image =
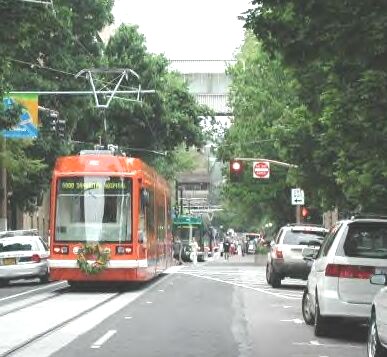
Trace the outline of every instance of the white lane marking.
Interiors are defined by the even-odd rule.
[[[294,319],[284,319],[279,321],[284,322],[292,322],[296,324],[302,324],[305,322],[297,318]],[[319,342],[317,341],[311,341],[312,345],[313,343],[314,342]]]
[[[291,296],[285,295],[264,289],[247,286],[246,285],[234,282],[223,281],[223,280],[207,276],[204,276],[197,274],[182,272],[181,271],[182,274],[196,277],[219,282],[227,284],[245,288],[247,289],[256,291],[282,298],[286,299],[295,300],[299,300],[300,296]]]
[[[164,292],[164,290],[162,289],[157,290],[160,292]]]
[[[164,271],[164,273],[169,274],[173,274],[177,273],[182,269],[183,269],[184,266],[174,266],[170,267]]]
[[[109,330],[108,332],[96,341],[94,342],[90,348],[96,349],[99,348],[113,336],[118,331],[114,330]]]
[[[363,346],[357,346],[349,344],[327,344],[321,343],[317,341],[311,341],[307,342],[293,342],[292,345],[303,346],[321,347],[332,348],[363,348]]]
[[[123,317],[126,319],[132,319],[134,317],[128,316]]]
[[[285,309],[288,309],[293,307],[294,306],[286,305],[273,304],[273,305],[270,306],[273,307],[281,307]]]
[[[91,330],[106,319],[132,303],[144,294],[160,285],[162,283],[166,283],[165,278],[162,278],[146,288],[140,291],[123,293],[121,296],[94,310],[56,331],[55,331],[48,335],[43,337],[27,348],[16,353],[14,357],[29,357],[34,356],[45,357],[49,357],[56,352],[76,339],[81,335]]]
[[[3,298],[0,298],[0,301],[4,301],[15,298],[21,296],[25,295],[38,291],[47,289],[50,287],[60,285],[67,285],[67,282],[63,281],[61,281],[56,283],[48,285],[38,288],[30,290],[20,293],[13,295],[8,296]]]
[[[150,301],[145,302],[148,304],[152,304],[152,302]]]

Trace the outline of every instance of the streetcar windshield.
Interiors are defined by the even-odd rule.
[[[200,231],[199,227],[191,226],[175,226],[174,229],[174,237],[175,239],[179,239],[183,241],[188,241],[192,240],[192,237],[195,237],[196,239],[200,239]]]
[[[127,178],[115,177],[86,176],[82,177],[71,177],[59,179],[57,186],[55,237],[55,241],[93,241],[126,242],[131,241],[132,237],[131,220],[131,180]]]

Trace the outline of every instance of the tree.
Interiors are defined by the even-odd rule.
[[[387,106],[387,61],[387,45],[385,41],[385,34],[387,30],[387,3],[375,1],[340,2],[333,0],[288,1],[264,0],[257,7],[249,12],[246,26],[252,29],[265,48],[273,55],[280,53],[287,67],[293,71],[300,84],[296,92],[305,106],[296,114],[296,121],[291,123],[291,138],[305,134],[311,139],[293,149],[284,149],[287,156],[296,160],[302,160],[309,164],[302,168],[305,183],[310,187],[315,184],[321,204],[326,208],[336,205],[346,208],[352,209],[361,205],[365,210],[376,211],[384,211],[386,188],[387,159],[384,154],[387,147],[385,117]],[[289,140],[288,134],[281,134],[282,138]]]
[[[219,150],[219,157],[225,161],[237,157],[255,157],[283,161],[274,129],[278,124],[284,112],[299,107],[298,97],[294,95],[294,88],[296,84],[291,75],[284,69],[280,58],[271,59],[251,33],[247,33],[244,44],[237,58],[237,63],[228,70],[232,81],[230,92],[230,102],[235,118],[232,126],[226,134],[225,139]],[[239,225],[244,224],[259,226],[260,222],[268,217],[272,217],[271,220],[283,223],[292,221],[294,216],[293,209],[290,205],[290,187],[291,182],[287,180],[288,174],[287,169],[272,165],[271,178],[267,181],[252,179],[252,165],[246,163],[244,179],[242,184],[233,184],[229,183],[225,186],[224,195],[229,202],[228,206],[235,212],[238,212]]]
[[[75,74],[83,68],[119,67],[130,68],[139,73],[142,88],[156,89],[156,94],[145,97],[142,105],[116,99],[106,110],[96,109],[91,96],[40,96],[38,105],[58,111],[62,119],[66,120],[66,140],[60,140],[49,129],[49,122],[42,112],[39,138],[31,142],[13,142],[13,151],[7,151],[10,187],[13,193],[12,204],[25,209],[34,209],[32,204],[44,189],[48,188],[52,168],[57,156],[76,152],[99,142],[100,138],[105,142],[118,144],[129,152],[141,156],[147,161],[165,167],[180,162],[174,149],[183,142],[199,146],[204,141],[200,126],[200,116],[211,114],[208,109],[198,105],[190,94],[180,75],[168,71],[168,61],[162,56],[147,54],[144,38],[135,27],[122,26],[105,46],[98,33],[113,21],[112,12],[113,0],[86,0],[81,2],[74,0],[59,0],[54,2],[54,9],[34,3],[6,0],[0,0],[0,54],[0,69],[9,69],[0,74],[0,93],[15,90],[91,90],[84,76],[76,78]],[[166,164],[160,163],[161,157],[151,157],[143,152],[151,151],[172,152],[165,158]],[[0,119],[0,129],[11,116],[17,121],[17,112],[2,112]],[[18,161],[24,162],[31,174],[27,175],[15,165]],[[102,77],[103,85],[107,83],[107,78]],[[17,195],[18,189],[25,194]],[[141,151],[132,151],[139,147]]]

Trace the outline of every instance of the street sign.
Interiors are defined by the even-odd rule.
[[[304,199],[304,192],[302,189],[298,188],[293,188],[295,189],[291,189],[291,197],[292,205],[303,205],[305,204]]]
[[[267,161],[256,161],[254,162],[253,163],[253,176],[254,178],[263,179],[268,179],[270,176],[270,163]]]

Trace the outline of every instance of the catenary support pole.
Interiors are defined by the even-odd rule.
[[[1,151],[2,155],[0,165],[0,230],[4,231],[7,230],[7,174],[5,166],[6,141],[6,138],[0,136],[0,143]]]

